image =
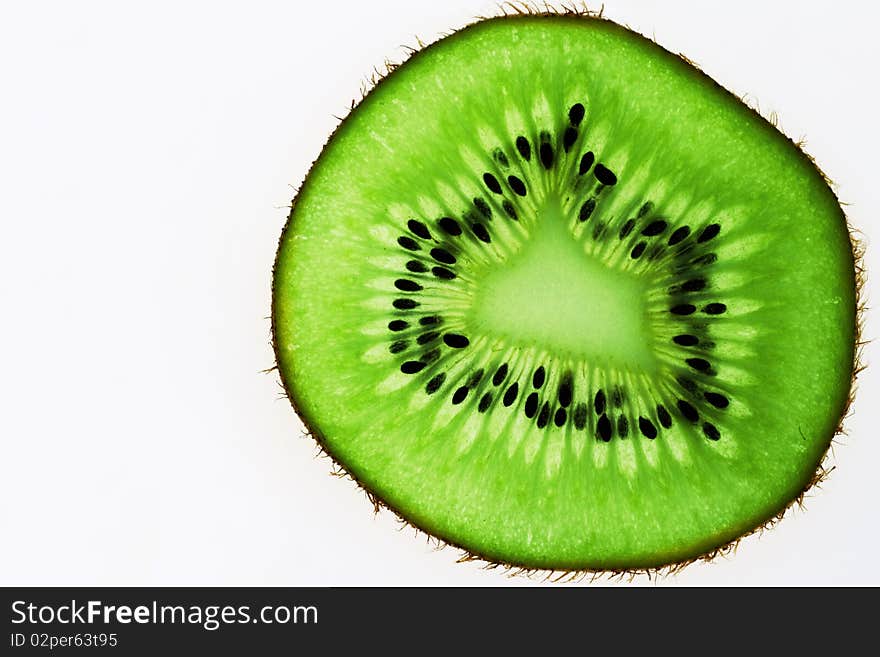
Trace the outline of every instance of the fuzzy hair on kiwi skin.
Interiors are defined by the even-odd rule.
[[[418,535],[423,535],[436,550],[450,548],[460,551],[456,563],[476,562],[486,570],[500,569],[508,576],[534,577],[557,583],[592,581],[599,579],[631,581],[638,577],[659,578],[670,576],[697,562],[709,562],[735,553],[742,540],[772,528],[794,508],[804,509],[807,495],[815,488],[819,488],[835,468],[830,462],[833,458],[833,448],[838,436],[846,435],[845,422],[851,415],[859,375],[865,368],[863,353],[866,342],[862,338],[866,305],[864,290],[866,275],[864,264],[864,242],[844,211],[845,204],[837,198],[837,186],[806,151],[803,137],[795,142],[780,129],[776,112],[764,117],[754,99],[747,94],[737,96],[703,73],[702,69],[685,55],[670,53],[680,58],[704,75],[707,82],[738,99],[754,114],[792,143],[829,186],[837,201],[848,232],[855,275],[855,305],[856,309],[853,358],[848,396],[827,449],[818,459],[810,476],[795,497],[785,502],[754,527],[731,540],[693,557],[643,568],[613,570],[591,569],[553,570],[530,567],[496,558],[491,555],[476,553],[444,536],[431,533],[412,523],[398,509],[380,497],[364,482],[343,466],[322,434],[303,412],[283,371],[279,366],[274,285],[277,256],[273,268],[271,327],[271,343],[276,363],[263,372],[277,370],[282,393],[304,425],[303,435],[315,441],[318,457],[328,458],[332,462],[331,475],[348,479],[366,495],[376,515],[383,510],[391,513],[403,529],[410,528]],[[562,4],[558,6],[520,2],[506,2],[498,6],[498,13],[491,16],[478,16],[470,23],[460,28],[443,33],[434,41],[427,44],[416,37],[417,47],[402,46],[407,53],[406,60],[396,63],[386,59],[382,69],[376,67],[360,87],[360,99],[352,99],[347,113],[352,112],[363,100],[403,63],[419,55],[439,41],[479,22],[520,16],[555,17],[563,16],[610,22],[604,15],[604,4],[596,12],[585,5]],[[314,161],[290,204],[288,219],[279,240],[279,248],[291,226],[293,213],[300,191],[308,180]],[[329,137],[324,148],[331,143],[346,117],[333,116],[340,122]],[[622,23],[625,28],[650,40],[661,49],[667,50],[651,38]]]

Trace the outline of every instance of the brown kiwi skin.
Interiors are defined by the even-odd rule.
[[[539,567],[505,560],[498,555],[476,552],[408,518],[389,501],[381,497],[353,470],[343,465],[315,423],[298,403],[291,381],[280,366],[281,355],[278,348],[276,318],[278,258],[287,233],[292,227],[294,210],[301,190],[306,186],[317,159],[313,163],[291,202],[287,221],[282,231],[272,271],[271,300],[271,341],[276,364],[264,372],[276,370],[285,396],[304,425],[306,434],[314,440],[323,456],[332,460],[331,474],[350,479],[366,496],[377,515],[382,509],[391,512],[401,524],[423,534],[438,548],[452,547],[461,552],[457,562],[479,562],[485,570],[499,568],[510,575],[536,577],[555,582],[576,582],[601,578],[631,580],[639,576],[651,578],[673,575],[695,562],[710,562],[734,553],[742,540],[772,527],[794,507],[803,508],[806,496],[815,487],[819,487],[835,468],[830,464],[831,448],[837,436],[846,434],[844,425],[850,415],[857,387],[857,376],[864,370],[863,351],[866,342],[862,339],[865,307],[864,288],[866,277],[864,266],[864,246],[859,234],[850,223],[835,192],[836,186],[805,150],[803,141],[795,142],[778,128],[776,116],[765,117],[742,97],[737,96],[706,75],[691,59],[667,50],[645,35],[641,35],[672,57],[678,57],[688,64],[707,82],[744,104],[758,119],[790,141],[802,156],[825,181],[840,206],[840,219],[846,226],[849,235],[855,279],[855,308],[851,379],[849,393],[828,446],[793,498],[784,501],[754,526],[744,527],[736,537],[715,542],[695,553],[634,568],[607,569]],[[469,24],[445,34],[444,38],[485,21],[514,20],[518,17],[545,17],[549,19],[598,20],[640,34],[637,30],[617,24],[603,16],[603,9],[592,11],[585,7],[537,5],[519,2],[499,6],[499,13],[493,16],[479,16]],[[376,69],[362,87],[360,100],[351,100],[349,114],[369,98],[371,91],[378,87],[404,62],[395,63],[385,60],[384,70]],[[408,48],[407,61],[418,57],[437,43],[425,44],[417,39],[418,48]],[[346,117],[336,117],[339,121],[322,150],[333,142]]]

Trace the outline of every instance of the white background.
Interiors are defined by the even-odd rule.
[[[438,550],[372,507],[352,483],[329,476],[330,462],[319,458],[272,376],[260,372],[274,363],[269,341],[270,269],[287,202],[374,65],[404,56],[400,45],[430,40],[496,8],[484,0],[333,2],[163,3],[5,2],[0,10],[0,279],[3,311],[0,326],[0,523],[0,585],[182,585],[521,585],[535,582],[456,562],[455,550]],[[604,13],[687,55],[728,88],[759,100],[763,113],[776,112],[789,136],[807,136],[808,149],[832,178],[870,247],[878,232],[878,10],[870,3],[608,1]],[[878,374],[870,367],[862,376],[850,432],[834,449],[836,471],[823,488],[773,530],[743,542],[736,555],[660,580],[660,585],[797,584],[880,584],[875,564],[878,539]],[[868,271],[880,272],[873,248],[867,258]],[[877,337],[870,314],[865,338]]]

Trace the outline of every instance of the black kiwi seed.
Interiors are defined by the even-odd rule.
[[[505,393],[502,401],[504,406],[507,407],[511,406],[515,401],[518,395],[518,382],[514,382],[507,390]]]
[[[439,262],[446,264],[455,264],[456,258],[450,253],[446,250],[441,248],[433,248],[430,253],[433,258]]]
[[[723,314],[727,310],[727,306],[722,303],[711,303],[707,305],[701,310],[706,314],[715,315]]]
[[[696,409],[687,401],[679,399],[677,402],[677,406],[683,417],[693,423],[697,422],[699,418],[699,415]]]
[[[590,217],[595,209],[596,205],[595,199],[590,198],[583,204],[579,212],[579,218],[581,222],[587,221]]]
[[[706,242],[712,239],[717,236],[720,232],[720,225],[716,223],[707,226],[703,229],[697,239],[697,242],[702,243]]]
[[[696,311],[696,307],[691,304],[679,304],[670,308],[670,312],[673,314],[682,316],[686,315],[690,315]]]
[[[436,316],[424,316],[419,319],[419,324],[423,326],[434,325],[442,323],[442,317],[434,315]]]
[[[611,397],[612,402],[615,408],[621,408],[623,401],[623,393],[620,387],[616,387],[613,391]]]
[[[458,388],[454,393],[452,399],[452,404],[456,405],[460,404],[464,401],[468,394],[469,389],[466,385]]]
[[[656,428],[652,422],[648,419],[640,416],[638,420],[639,429],[642,434],[646,437],[650,439],[656,438],[657,434]]]
[[[683,334],[677,335],[672,340],[677,344],[683,346],[694,346],[698,344],[699,340],[696,336],[688,334]]]
[[[388,330],[396,332],[404,330],[409,327],[409,323],[403,320],[393,320],[389,322],[388,326]]]
[[[602,414],[597,423],[597,429],[598,437],[605,442],[610,442],[612,435],[612,426],[608,417],[604,414]]]
[[[410,219],[407,223],[408,229],[419,237],[425,239],[431,239],[431,235],[427,227],[421,222],[414,219]]]
[[[707,391],[708,392],[704,392],[704,398],[713,406],[720,409],[726,408],[729,404],[729,401],[727,397],[721,394]]]
[[[456,220],[450,217],[443,217],[438,220],[438,225],[447,233],[453,236],[458,236],[462,234],[462,229]]]
[[[623,225],[620,230],[619,235],[619,239],[623,239],[627,237],[632,231],[635,225],[635,219],[628,219]]]
[[[566,153],[569,152],[577,139],[578,133],[577,129],[573,127],[569,127],[564,131],[563,138],[563,146]]]
[[[496,194],[502,194],[502,189],[500,184],[497,178],[491,173],[487,172],[483,174],[483,179],[484,183],[487,187],[491,191]]]
[[[452,333],[446,333],[443,337],[444,343],[449,347],[458,349],[467,347],[470,343],[468,338],[464,335]]]
[[[568,407],[572,400],[572,378],[570,374],[567,374],[561,381],[558,393],[558,398],[559,402],[562,407]]]
[[[604,391],[600,389],[597,392],[594,399],[594,410],[597,415],[601,415],[604,413],[606,405],[606,400]]]
[[[510,175],[508,178],[508,183],[511,188],[517,195],[522,196],[526,196],[527,192],[524,182],[516,176]]]
[[[633,259],[638,259],[643,253],[646,247],[647,246],[645,242],[640,242],[634,246],[630,253],[630,257]]]
[[[701,372],[705,372],[711,369],[711,363],[705,359],[699,358],[689,358],[684,361],[690,366],[690,367]]]
[[[483,199],[479,197],[476,197],[472,200],[475,207],[483,216],[487,218],[491,218],[491,209],[487,202]]]
[[[399,340],[392,343],[389,347],[390,353],[395,354],[405,351],[408,345],[408,341],[404,340]]]
[[[392,304],[394,308],[401,310],[408,310],[413,309],[419,306],[419,303],[411,299],[395,299]]]
[[[485,413],[491,404],[492,400],[492,394],[487,392],[483,396],[480,400],[478,407],[478,412]]]
[[[416,282],[406,279],[398,279],[394,281],[394,286],[399,290],[404,291],[408,291],[413,292],[420,291],[424,288]]]
[[[540,411],[537,421],[537,426],[540,430],[545,427],[549,421],[550,411],[549,403],[545,402]]]
[[[482,223],[474,223],[471,227],[474,234],[482,241],[486,243],[490,243],[491,241],[490,235],[485,227]]]
[[[663,428],[670,428],[672,424],[672,420],[666,408],[661,404],[657,406],[657,413],[658,419],[660,423]]]
[[[720,433],[718,429],[712,424],[706,421],[702,426],[705,435],[711,440],[716,441],[720,439]]]
[[[585,429],[587,418],[587,405],[582,402],[575,406],[573,418],[576,429],[581,430]]]
[[[439,373],[429,380],[425,388],[426,393],[430,395],[435,393],[441,387],[444,382],[446,377],[446,373]]]
[[[530,419],[534,417],[537,412],[539,399],[537,393],[533,392],[527,397],[526,402],[524,406],[524,412],[526,416]]]
[[[420,361],[405,361],[400,367],[401,372],[408,374],[414,374],[422,370],[427,365]]]
[[[626,415],[619,415],[617,423],[617,432],[620,437],[625,439],[628,434],[629,424]]]
[[[667,226],[667,222],[663,220],[655,220],[649,224],[641,231],[643,235],[648,236],[654,236],[658,235],[662,233],[666,230]]]
[[[494,151],[494,157],[497,162],[504,168],[509,168],[509,162],[507,157],[503,151],[499,148]]]
[[[553,165],[554,153],[551,145],[548,141],[544,141],[540,145],[539,154],[541,162],[545,169],[551,169]]]
[[[539,366],[534,372],[532,381],[534,389],[539,389],[542,387],[545,380],[545,370],[543,366]]]
[[[653,208],[653,204],[649,201],[646,201],[640,208],[637,215],[638,218],[642,218],[648,214]]]
[[[613,172],[601,163],[597,163],[594,172],[596,179],[602,184],[608,186],[614,186],[617,182],[617,177]]]
[[[569,120],[572,126],[578,127],[583,119],[585,114],[585,110],[584,106],[580,103],[575,103],[569,110],[568,114]]]
[[[690,228],[686,226],[681,226],[674,231],[670,236],[668,242],[670,246],[677,244],[686,238],[690,233]]]
[[[508,365],[504,362],[496,371],[493,377],[492,381],[493,385],[498,386],[504,381],[507,375],[508,371]]]
[[[590,151],[587,151],[582,157],[580,161],[579,168],[579,175],[583,175],[589,171],[592,166],[594,162],[595,158],[594,154]]]
[[[447,268],[439,266],[435,266],[431,270],[434,276],[446,280],[451,280],[456,278],[456,274]]]
[[[502,201],[502,207],[507,215],[514,220],[518,220],[518,216],[515,208],[511,202],[507,200]]]
[[[523,159],[530,162],[531,154],[531,147],[529,142],[524,136],[520,136],[516,138],[515,145],[517,150]]]
[[[411,260],[406,263],[405,267],[409,271],[415,273],[423,273],[427,271],[428,267],[423,263],[417,260]]]
[[[692,279],[687,281],[681,285],[681,290],[684,292],[694,292],[702,290],[706,287],[706,280],[701,278],[697,279]]]
[[[405,249],[409,250],[414,251],[420,250],[420,246],[416,241],[411,238],[407,236],[400,236],[397,241],[399,245]]]
[[[563,408],[558,408],[554,415],[554,424],[558,427],[562,427],[565,423],[567,419],[567,411]]]

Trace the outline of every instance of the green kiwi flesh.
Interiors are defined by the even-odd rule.
[[[580,16],[538,16],[494,18],[474,24],[418,52],[379,83],[339,126],[303,183],[280,241],[273,280],[273,333],[278,366],[289,397],[313,436],[370,493],[416,527],[489,561],[541,569],[630,571],[692,560],[751,532],[779,514],[810,485],[847,406],[853,367],[856,326],[856,276],[846,220],[835,196],[813,162],[779,131],[682,58],[609,21]]]

